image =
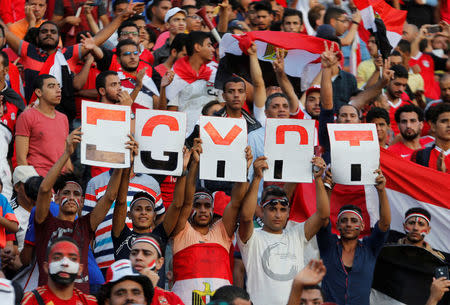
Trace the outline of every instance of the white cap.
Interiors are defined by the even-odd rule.
[[[20,165],[15,168],[13,175],[13,185],[15,185],[19,182],[25,183],[28,179],[29,178],[35,176],[39,176],[34,167],[29,165]]]
[[[106,275],[106,282],[108,283],[112,282],[113,283],[125,277],[132,277],[136,276],[137,277],[141,276],[137,271],[132,268],[131,260],[123,259],[115,262],[108,268]]]
[[[164,18],[164,22],[168,22],[172,16],[173,17],[176,14],[180,12],[187,16],[187,12],[184,10],[178,7],[174,7],[167,11],[167,12]]]

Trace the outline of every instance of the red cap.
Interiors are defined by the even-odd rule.
[[[311,92],[320,92],[320,87],[321,89],[320,85],[314,85],[312,86],[306,90],[305,94],[306,98]]]

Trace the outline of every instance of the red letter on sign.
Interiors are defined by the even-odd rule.
[[[97,125],[97,120],[121,121],[125,122],[125,117],[126,111],[116,110],[103,109],[97,108],[87,107],[87,124],[96,125]]]
[[[204,128],[211,138],[216,145],[227,145],[231,144],[234,140],[240,133],[243,129],[236,125],[233,126],[233,127],[224,138],[220,135],[213,125],[209,122],[204,126]]]
[[[349,141],[351,147],[352,146],[360,146],[360,141],[373,141],[373,136],[372,131],[368,130],[366,131],[334,131],[336,141]]]
[[[145,124],[142,130],[142,136],[152,136],[154,129],[159,125],[164,125],[168,126],[170,131],[175,131],[179,130],[179,126],[178,122],[174,117],[166,115],[156,115],[148,120]]]
[[[300,136],[300,141],[299,145],[307,145],[308,143],[308,135],[306,130],[304,127],[297,125],[281,125],[277,127],[276,132],[276,144],[284,144],[285,142],[285,133],[288,132],[298,132]]]

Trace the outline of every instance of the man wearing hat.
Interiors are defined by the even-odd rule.
[[[154,291],[153,286],[149,278],[139,273],[133,268],[130,260],[123,259],[115,262],[108,268],[106,276],[106,283],[101,288],[97,297],[98,305],[105,305],[132,304],[139,305],[150,305],[152,302]]]
[[[186,20],[187,12],[178,7],[174,7],[167,11],[166,15],[164,17],[165,26],[168,31],[169,35],[163,46],[155,50],[153,54],[154,56],[154,67],[164,62],[170,55],[170,45],[177,34],[186,32]],[[164,34],[164,33],[160,35],[160,40]]]
[[[156,286],[158,282],[159,278],[158,274],[159,270],[164,269],[164,246],[159,236],[151,233],[147,233],[139,236],[132,243],[132,247],[130,255],[130,260],[133,268],[137,270],[141,274],[147,276],[152,282],[154,289],[154,295],[152,305],[184,305],[181,299],[173,292],[167,291]]]
[[[83,266],[81,262],[81,252],[77,243],[70,237],[63,236],[53,240],[47,249],[47,255],[44,264],[44,269],[48,279],[47,284],[39,287],[32,291],[27,292],[24,297],[22,303],[24,305],[52,304],[57,305],[67,304],[92,305],[97,304],[95,297],[86,294],[75,287],[75,279],[82,274]]]

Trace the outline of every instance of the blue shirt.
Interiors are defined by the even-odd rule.
[[[249,171],[248,178],[252,181],[254,173],[253,163],[258,157],[263,156],[264,156],[264,147],[265,131],[265,127],[262,127],[252,131],[248,134],[248,144],[251,148],[253,156],[252,164],[249,169]],[[260,199],[262,194],[263,188],[263,179],[261,179],[258,191],[258,200]]]
[[[347,274],[342,259],[342,244],[337,235],[331,233],[331,221],[328,226],[320,230],[317,235],[317,240],[321,257],[327,269],[326,274],[322,282],[322,288],[327,302],[334,302],[340,305],[369,305],[370,301],[370,294],[375,266],[377,257],[383,245],[387,239],[389,231],[384,232],[379,229],[378,222],[375,224],[370,236],[364,237],[362,241],[358,241],[351,270]]]
[[[102,273],[96,262],[93,254],[91,248],[88,255],[89,285],[96,284],[104,284],[104,278]],[[33,208],[30,215],[28,228],[25,236],[25,240],[34,245],[35,241],[35,227],[34,223],[35,207]],[[53,216],[57,217],[59,213],[59,205],[52,201],[50,204],[50,212]]]

